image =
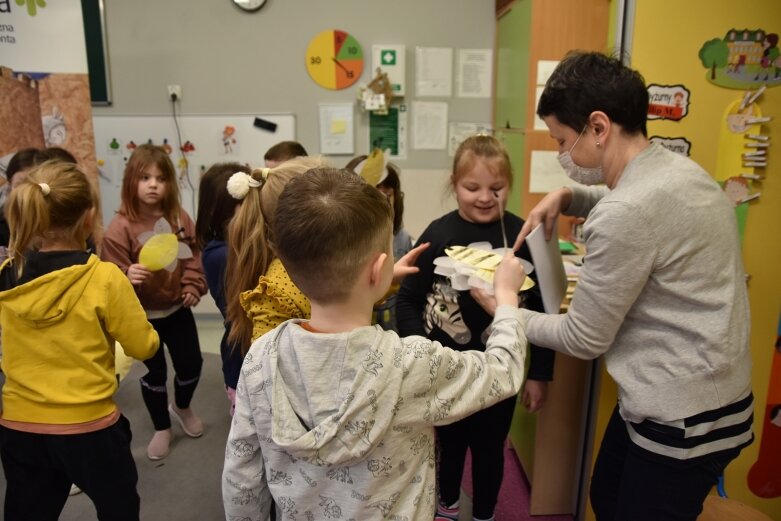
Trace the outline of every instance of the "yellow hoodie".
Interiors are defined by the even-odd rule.
[[[151,357],[159,347],[158,335],[149,323],[129,280],[114,264],[101,261],[93,254],[85,264],[75,265],[48,273],[7,291],[0,292],[0,321],[3,350],[2,369],[6,377],[2,392],[2,420],[50,424],[77,424],[102,418],[117,410],[113,398],[117,388],[114,365],[114,340],[120,342],[128,356],[142,360]],[[13,269],[7,262],[2,269]]]

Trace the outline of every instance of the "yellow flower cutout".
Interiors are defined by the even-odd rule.
[[[489,242],[480,242],[464,246],[453,246],[445,250],[446,256],[434,259],[435,273],[449,278],[452,288],[458,291],[464,291],[474,288],[486,290],[489,294],[493,294],[493,281],[495,272],[501,261],[504,254],[504,248],[494,249]],[[534,281],[527,276],[519,291],[525,291],[535,286]],[[527,275],[532,272],[534,268],[531,263],[523,259],[519,259]]]
[[[185,259],[194,257],[192,251],[188,245],[179,241],[177,237],[173,232],[170,225],[166,219],[160,218],[155,224],[153,230],[144,232],[138,236],[139,242],[143,245],[139,255],[139,263],[151,271],[157,271],[164,269],[170,272],[175,271],[179,259]]]

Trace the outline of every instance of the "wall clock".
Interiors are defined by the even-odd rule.
[[[250,12],[256,11],[263,7],[267,0],[232,0],[235,5],[241,9],[245,11]]]
[[[346,32],[338,30],[326,30],[316,35],[310,42],[306,51],[306,67],[311,78],[319,85],[325,88],[336,90],[346,88],[354,84],[360,78],[363,68],[363,55],[361,46],[355,38]]]

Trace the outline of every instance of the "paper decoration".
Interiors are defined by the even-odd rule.
[[[680,84],[674,85],[661,85],[652,83],[647,86],[649,95],[648,116],[648,120],[659,119],[668,119],[676,121],[680,120],[688,114],[688,108],[690,101],[690,92],[686,87]]]
[[[138,236],[139,242],[143,245],[139,255],[139,263],[151,271],[157,271],[164,269],[171,272],[175,270],[179,259],[185,259],[194,257],[192,251],[187,244],[180,242],[166,219],[160,218],[155,224],[153,230],[144,232]]]
[[[710,83],[724,88],[737,89],[756,88],[763,84],[769,87],[781,85],[781,51],[778,46],[780,36],[776,33],[769,33],[763,29],[741,29],[733,28],[728,30],[723,38],[714,38],[704,43],[698,54],[702,65],[707,69],[706,78]]]
[[[465,291],[473,288],[486,290],[490,294],[494,294],[493,283],[495,272],[502,260],[505,250],[501,248],[494,249],[489,242],[480,242],[464,246],[453,246],[445,250],[446,256],[434,258],[435,273],[449,278],[452,288],[458,291]],[[536,284],[528,275],[519,291],[525,291],[531,288]],[[519,258],[527,275],[531,273],[534,269],[533,265],[525,260]]]
[[[360,175],[367,183],[373,186],[378,186],[387,176],[387,166],[391,152],[389,148],[383,151],[378,148],[374,148],[365,160],[361,161],[355,166],[354,171]]]
[[[687,157],[691,157],[691,149],[692,145],[690,141],[684,137],[664,137],[655,135],[650,137],[649,140],[651,143],[655,143],[669,150]]]

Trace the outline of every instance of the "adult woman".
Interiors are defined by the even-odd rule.
[[[592,476],[591,501],[598,520],[696,520],[705,497],[725,467],[752,440],[748,304],[734,212],[717,184],[697,163],[648,142],[646,124],[648,97],[642,76],[617,60],[595,53],[571,53],[560,63],[546,84],[537,112],[559,144],[559,159],[567,174],[580,184],[605,186],[564,188],[550,193],[532,210],[516,241],[516,249],[534,227],[542,222],[549,237],[558,213],[587,217],[584,229],[587,253],[572,303],[565,315],[545,315],[525,310],[529,342],[587,360],[604,354],[607,368],[619,387],[619,402],[607,427]]]

